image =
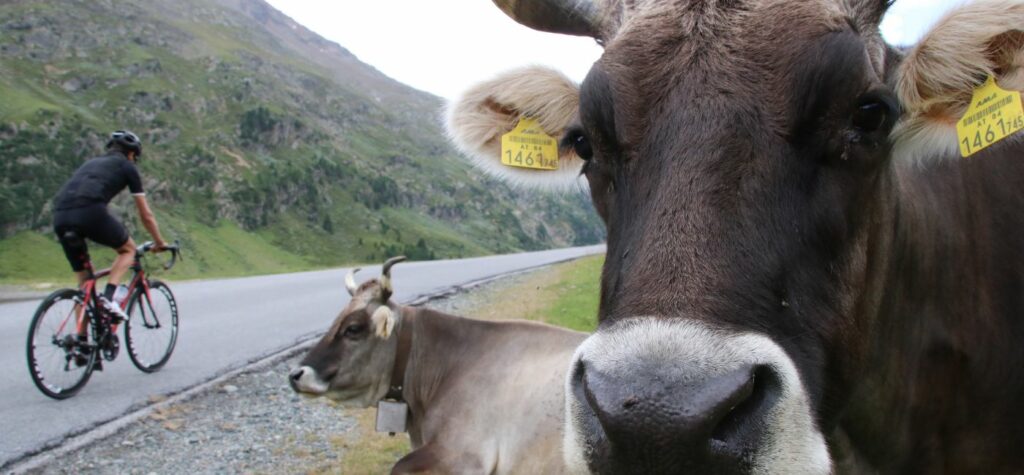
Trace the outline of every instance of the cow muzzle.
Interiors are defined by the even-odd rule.
[[[322,395],[326,393],[328,389],[328,384],[320,379],[316,371],[311,366],[302,366],[292,370],[289,375],[289,383],[293,390],[297,392],[312,395]]]
[[[712,330],[694,321],[647,318],[632,318],[597,332],[579,347],[567,380],[565,448],[566,463],[578,472],[609,473],[829,473],[831,465],[825,442],[815,425],[808,401],[794,365],[781,348],[765,337],[753,334],[733,334]]]

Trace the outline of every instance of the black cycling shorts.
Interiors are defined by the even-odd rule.
[[[101,204],[91,206],[54,211],[54,229],[74,272],[83,271],[89,258],[86,245],[81,239],[89,239],[97,243],[116,249],[124,245],[129,240],[129,234],[124,226],[108,212],[107,207]],[[68,239],[68,231],[74,231],[80,239]]]

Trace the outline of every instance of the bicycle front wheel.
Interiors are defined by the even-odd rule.
[[[178,318],[176,301],[169,287],[161,281],[152,280],[148,294],[138,287],[131,298],[127,311],[129,318],[125,326],[125,339],[129,357],[138,370],[149,373],[159,370],[169,359],[176,343],[178,328]]]
[[[29,370],[34,383],[43,394],[55,399],[66,399],[77,393],[89,381],[96,359],[96,353],[89,337],[93,327],[87,322],[83,322],[80,331],[77,312],[83,312],[81,292],[73,289],[63,289],[50,294],[39,306],[30,324],[27,345],[27,357]]]

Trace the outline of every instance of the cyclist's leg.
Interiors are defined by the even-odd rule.
[[[112,248],[117,251],[117,256],[112,264],[108,282],[112,287],[120,283],[133,261],[135,245],[128,232],[121,222],[114,218],[108,211],[104,205],[90,209],[91,217],[90,225],[87,230],[89,238],[98,243]]]
[[[134,259],[136,245],[132,238],[129,236],[122,246],[116,248],[117,256],[111,268],[111,272],[109,276],[109,283],[115,286],[121,283],[124,276],[130,267]]]

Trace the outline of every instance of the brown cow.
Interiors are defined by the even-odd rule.
[[[352,299],[323,337],[290,375],[290,383],[297,392],[326,397],[357,407],[375,406],[386,396],[406,402],[409,409],[409,434],[414,450],[396,463],[391,473],[428,473],[555,474],[564,472],[561,444],[564,407],[564,377],[577,347],[587,335],[530,321],[482,321],[453,316],[427,309],[402,306],[389,301],[392,291],[389,269],[397,258],[385,262],[382,278],[370,280],[356,287],[352,272],[345,278]]]
[[[1019,132],[962,160],[955,125],[972,102],[983,103],[983,135],[1021,120],[1009,107],[1021,99],[971,94],[991,76],[1006,91],[1024,91],[1024,1],[981,0],[954,10],[914,47],[902,51],[885,44],[877,28],[890,2],[879,0],[495,0],[504,11],[523,24],[546,31],[593,36],[605,49],[580,88],[557,73],[533,68],[507,74],[473,89],[450,107],[449,129],[456,142],[486,169],[498,169],[500,138],[524,116],[536,119],[549,134],[563,137],[562,168],[581,171],[609,232],[597,332],[581,346],[567,380],[566,458],[576,470],[602,473],[822,473],[833,472],[936,473],[1004,473],[1024,470],[1024,350],[1024,146]],[[526,184],[545,172],[501,171]],[[967,138],[972,149],[981,142],[980,134]]]

